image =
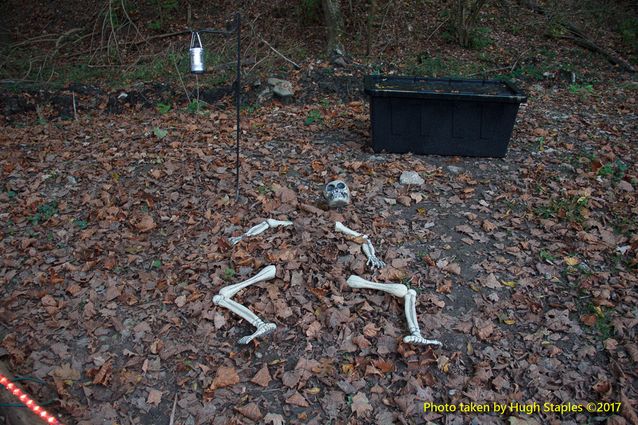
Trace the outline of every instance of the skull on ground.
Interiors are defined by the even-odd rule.
[[[335,180],[330,182],[325,186],[324,191],[324,196],[330,208],[335,208],[344,206],[350,204],[350,192],[345,182],[341,180]]]

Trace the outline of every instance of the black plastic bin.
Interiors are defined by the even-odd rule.
[[[451,155],[486,157],[505,157],[520,103],[527,100],[525,94],[510,83],[504,81],[382,76],[366,76],[364,81],[365,91],[370,97],[370,106],[373,150],[377,152],[401,153],[412,152],[418,154]]]

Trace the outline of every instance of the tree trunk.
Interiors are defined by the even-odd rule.
[[[340,0],[322,0],[322,4],[325,22],[327,29],[327,52],[333,59],[345,56],[345,51],[342,44],[343,24],[340,7]]]
[[[480,11],[485,4],[487,0],[457,0],[454,12],[455,30],[458,43],[465,48],[470,47],[472,43],[472,33],[474,30],[480,15]]]
[[[366,55],[368,58],[371,54],[372,46],[373,31],[374,21],[376,13],[376,0],[369,0],[368,6],[369,4],[366,29],[367,34]]]

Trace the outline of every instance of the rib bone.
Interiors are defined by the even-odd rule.
[[[230,236],[229,240],[233,246],[240,242],[243,238],[253,236],[260,234],[269,228],[273,228],[283,226],[289,226],[293,224],[292,222],[288,221],[284,221],[272,219],[267,219],[267,220],[259,224],[252,227],[241,236],[231,237]]]
[[[240,344],[247,344],[255,338],[266,335],[272,332],[276,329],[276,324],[262,321],[256,314],[243,305],[231,299],[237,292],[246,287],[257,283],[269,280],[275,277],[276,273],[276,268],[273,264],[261,270],[258,274],[244,281],[222,288],[219,292],[213,299],[214,304],[226,308],[244,319],[257,328],[253,334],[242,337],[238,342]]]
[[[410,335],[403,337],[403,342],[419,345],[435,345],[442,346],[441,342],[437,340],[432,340],[422,337],[416,313],[416,291],[410,288],[404,298],[404,307]]]
[[[360,289],[369,289],[380,290],[388,293],[394,296],[399,298],[403,298],[408,292],[408,288],[403,284],[381,283],[377,283],[366,280],[360,277],[355,275],[351,275],[346,282],[350,287]]]
[[[385,267],[386,264],[376,256],[376,252],[374,248],[367,235],[362,234],[347,227],[340,222],[335,222],[335,230],[357,239],[363,239],[363,243],[356,241],[361,244],[363,253],[365,254],[368,260],[366,264],[372,269],[381,268]]]

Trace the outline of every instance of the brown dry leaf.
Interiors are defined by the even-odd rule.
[[[251,380],[252,383],[259,385],[263,387],[267,387],[272,379],[268,368],[266,364],[265,363],[262,367],[255,375]]]
[[[364,326],[363,331],[364,335],[368,337],[375,337],[377,334],[379,330],[374,324],[370,323],[369,323]]]
[[[387,361],[383,359],[377,359],[372,362],[375,367],[381,372],[384,373],[388,373],[393,371],[394,369],[394,364],[391,362]]]
[[[65,363],[50,372],[50,375],[63,380],[80,380],[80,372],[72,368],[69,363]]]
[[[452,281],[448,279],[444,280],[444,281],[437,284],[436,291],[440,293],[444,293],[447,294],[451,293],[452,289]]]
[[[479,280],[482,285],[488,288],[493,289],[497,289],[502,287],[502,285],[492,272],[489,275],[480,279]]]
[[[625,349],[629,354],[633,361],[633,362],[638,363],[638,345],[634,344],[627,343],[624,347]]]
[[[93,379],[93,384],[100,384],[106,386],[108,383],[112,375],[112,367],[113,361],[110,359],[104,363],[99,369],[95,375]]]
[[[41,298],[42,305],[46,307],[57,307],[57,303],[55,299],[50,295],[45,295],[45,296]]]
[[[484,220],[482,223],[482,227],[484,231],[489,232],[487,233],[491,232],[497,228],[497,226],[493,223],[488,220]]]
[[[309,407],[309,403],[307,401],[299,392],[295,391],[296,392],[286,399],[286,403],[288,404],[295,405],[301,407]]]
[[[461,269],[459,264],[457,263],[448,263],[443,269],[443,271],[457,275],[460,275],[461,273]]]
[[[373,410],[365,394],[361,392],[359,392],[353,396],[352,400],[351,409],[359,418],[367,416],[369,412]]]
[[[153,219],[150,215],[146,214],[145,213],[135,225],[136,228],[141,232],[147,232],[155,228],[157,226],[156,225]]]
[[[257,404],[252,402],[244,406],[240,407],[236,407],[235,410],[244,416],[254,421],[259,421],[263,416]]]
[[[321,333],[321,324],[317,321],[316,320],[311,323],[306,331],[306,335],[310,338],[317,338]]]
[[[609,396],[612,392],[612,386],[610,382],[606,380],[600,380],[591,387],[594,391],[602,396]]]
[[[113,255],[108,255],[103,261],[103,267],[108,270],[112,270],[117,264],[117,260],[115,256]]]
[[[185,295],[181,295],[177,297],[176,297],[174,302],[178,308],[182,308],[186,303],[186,299],[187,300]]]
[[[474,327],[474,333],[480,340],[485,340],[490,337],[494,330],[494,326],[492,322],[488,320],[482,321],[484,320],[476,319]]]
[[[264,423],[274,425],[284,425],[285,423],[283,416],[279,414],[268,413],[264,418]]]
[[[623,389],[620,392],[620,401],[622,404],[621,414],[632,424],[638,424],[638,415],[633,407],[634,402],[628,398]]]
[[[222,366],[218,368],[218,369],[215,377],[209,388],[211,391],[216,389],[234,385],[239,383],[240,381],[239,375],[234,367],[228,367]]]
[[[363,335],[357,335],[356,337],[352,338],[352,341],[361,349],[365,349],[370,348],[371,344]]]
[[[161,402],[162,396],[163,393],[160,391],[155,389],[151,389],[149,392],[146,402],[148,404],[157,406]]]

